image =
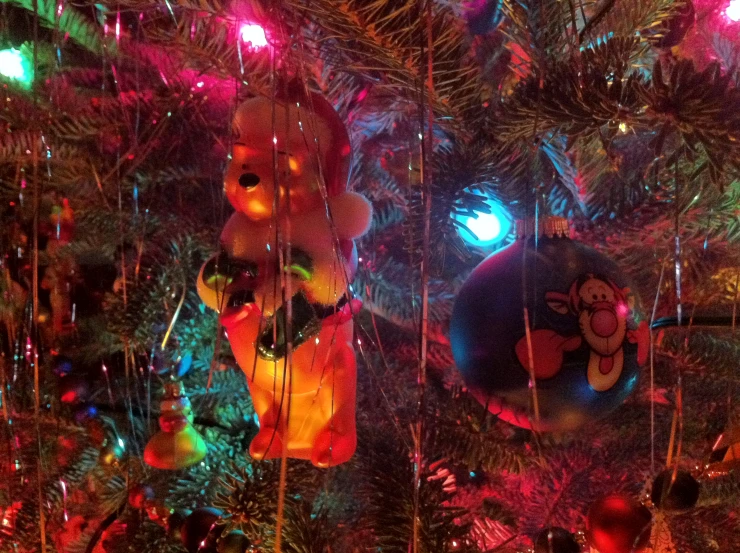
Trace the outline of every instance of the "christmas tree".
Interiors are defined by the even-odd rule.
[[[736,0],[483,0],[85,1],[3,0],[0,18],[0,76],[5,94],[0,145],[1,269],[0,551],[65,553],[142,551],[340,553],[376,550],[391,553],[503,552],[696,553],[740,550],[740,419],[736,322],[740,285],[740,44],[740,3]]]

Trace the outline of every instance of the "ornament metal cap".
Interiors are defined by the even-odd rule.
[[[551,238],[555,237],[564,238],[570,238],[570,227],[567,219],[562,217],[552,216],[546,216],[538,219],[530,218],[515,221],[515,234],[517,239],[526,239],[534,236]]]

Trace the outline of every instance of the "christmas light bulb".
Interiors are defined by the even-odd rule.
[[[488,197],[485,202],[489,209],[489,213],[476,212],[475,214],[454,214],[453,218],[461,224],[458,231],[464,241],[473,246],[490,250],[504,239],[510,230],[511,220],[501,204]],[[479,193],[470,190],[471,193]]]
[[[725,14],[728,18],[734,22],[740,21],[740,0],[731,0],[725,12]]]
[[[23,86],[29,86],[33,78],[32,71],[29,62],[20,50],[13,48],[0,50],[0,73],[5,77],[16,81]]]
[[[257,49],[267,46],[268,44],[264,29],[260,25],[249,23],[244,23],[240,29],[240,34],[242,41],[250,45],[252,48]]]

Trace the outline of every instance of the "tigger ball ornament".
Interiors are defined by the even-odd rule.
[[[640,312],[639,300],[624,275],[614,263],[597,251],[568,238],[567,222],[551,217],[544,224],[537,246],[533,236],[521,238],[508,247],[490,256],[475,268],[460,290],[452,315],[450,334],[456,364],[472,394],[495,415],[511,424],[542,431],[570,431],[591,420],[603,418],[619,406],[636,387],[640,367],[648,358],[649,330]],[[522,267],[526,269],[527,315],[531,332],[527,341],[524,315]],[[535,419],[529,369],[534,371],[537,391],[539,419]]]
[[[234,122],[235,145],[225,180],[226,195],[236,211],[221,233],[221,251],[203,266],[198,283],[199,295],[209,307],[218,310],[234,354],[247,379],[261,429],[250,445],[250,455],[256,459],[281,457],[284,444],[289,457],[307,459],[320,468],[347,462],[356,448],[355,417],[356,360],[353,345],[352,314],[358,312],[361,303],[347,294],[358,264],[354,240],[368,230],[372,214],[370,204],[361,195],[346,191],[350,151],[349,137],[337,113],[325,99],[315,94],[308,96],[298,87],[290,87],[274,104],[276,124],[271,125],[273,105],[262,97],[245,101],[237,111]],[[290,291],[292,316],[288,327],[281,286]],[[276,241],[276,228],[290,236],[290,251]],[[288,342],[292,343],[292,364],[287,366]],[[273,146],[280,171],[274,171]]]

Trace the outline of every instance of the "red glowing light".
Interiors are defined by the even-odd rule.
[[[268,45],[268,43],[264,29],[260,25],[249,23],[244,23],[240,29],[240,34],[242,41],[250,45],[251,47],[256,49],[264,47]]]
[[[731,0],[728,7],[725,11],[725,15],[734,22],[740,21],[740,0]]]

